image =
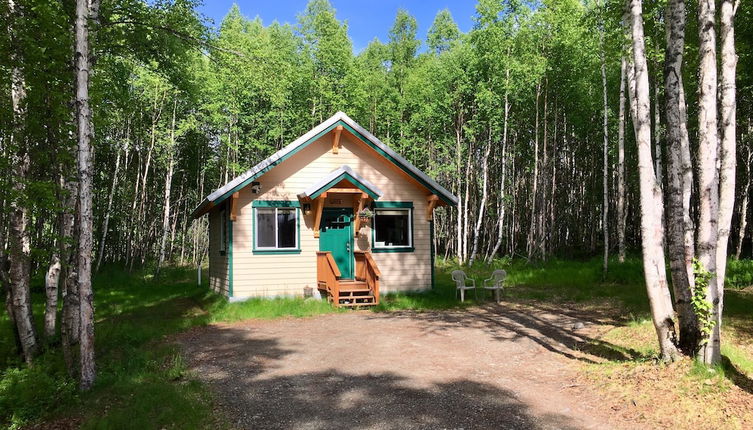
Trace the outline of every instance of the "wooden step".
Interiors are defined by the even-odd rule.
[[[373,295],[369,295],[367,296],[363,296],[343,297],[341,296],[338,301],[342,303],[338,303],[343,306],[354,305],[365,305],[369,304],[372,305],[376,304],[375,299]]]

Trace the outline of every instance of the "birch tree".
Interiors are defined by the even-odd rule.
[[[682,74],[685,28],[685,0],[669,0],[666,11],[667,43],[664,70],[665,85],[666,137],[668,148],[668,179],[667,183],[668,197],[668,247],[671,273],[675,304],[679,322],[679,346],[686,354],[693,355],[697,349],[700,336],[697,319],[691,301],[695,283],[692,262],[695,256],[694,243],[694,230],[690,212],[690,203],[693,179],[690,144],[687,127],[687,116]]]
[[[626,198],[625,181],[625,97],[626,72],[627,64],[624,55],[621,59],[619,95],[618,134],[617,191],[617,223],[618,257],[620,263],[624,263],[626,254],[625,239],[626,217],[625,202]]]
[[[655,175],[652,156],[649,83],[646,57],[643,25],[642,0],[628,0],[628,20],[632,42],[633,65],[635,80],[635,93],[630,96],[634,98],[635,112],[633,121],[636,132],[636,143],[638,150],[641,226],[644,273],[653,322],[657,335],[663,361],[674,361],[678,354],[675,344],[675,332],[672,303],[667,283],[663,247],[662,214],[662,192]]]
[[[93,165],[92,142],[94,133],[89,102],[89,83],[91,70],[89,36],[90,23],[97,18],[99,5],[97,0],[77,0],[75,12],[75,69],[76,91],[76,114],[78,149],[78,229],[77,270],[78,292],[80,299],[80,386],[82,390],[89,390],[94,383],[96,375],[94,352],[94,310],[91,268],[93,245],[92,200],[92,177]]]
[[[698,9],[699,33],[699,89],[698,118],[699,130],[698,163],[699,181],[698,186],[699,192],[698,259],[703,270],[710,273],[706,293],[706,299],[711,305],[712,309],[709,323],[716,321],[720,310],[720,296],[717,266],[717,253],[719,202],[719,182],[717,166],[719,149],[717,129],[717,66],[715,21],[715,2],[711,0],[700,0]],[[705,333],[702,326],[702,345],[698,359],[707,364],[713,364],[721,359],[719,347],[719,326],[717,325]]]
[[[26,194],[26,183],[31,163],[28,148],[28,141],[25,135],[26,105],[26,86],[22,69],[23,59],[19,52],[20,44],[17,25],[23,17],[21,7],[12,0],[8,0],[9,32],[12,45],[11,53],[13,66],[11,72],[11,101],[13,118],[10,150],[13,151],[12,166],[11,192],[8,245],[10,262],[9,275],[11,306],[24,361],[30,364],[39,351],[39,347],[32,314],[30,284],[30,256],[31,248],[28,230],[28,200]]]

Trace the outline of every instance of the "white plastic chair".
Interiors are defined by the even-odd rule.
[[[483,289],[487,291],[493,291],[496,303],[500,301],[500,295],[504,288],[504,283],[506,276],[506,271],[502,270],[496,270],[492,272],[491,277],[483,281]]]
[[[475,280],[467,277],[465,273],[461,270],[456,270],[451,272],[451,278],[455,281],[456,285],[456,298],[459,291],[460,294],[461,302],[464,302],[465,291],[473,289],[475,296],[476,300],[478,300],[476,287]],[[470,285],[468,283],[470,280]]]

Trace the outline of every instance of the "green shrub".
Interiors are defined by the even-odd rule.
[[[61,373],[58,363],[51,363],[48,357],[40,357],[34,366],[17,368],[9,367],[0,374],[0,424],[5,424],[12,428],[21,428],[25,424],[42,416],[53,413],[61,407],[69,406],[74,403],[77,397],[77,386],[65,373]]]
[[[747,288],[745,287],[753,286],[753,260],[733,260],[728,261],[725,279],[725,288],[738,289]]]

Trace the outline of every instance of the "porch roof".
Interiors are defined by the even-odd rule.
[[[340,182],[346,180],[368,195],[374,200],[379,199],[383,193],[378,187],[355,172],[350,166],[343,165],[326,176],[316,183],[312,185],[298,195],[299,200],[315,199],[328,190]]]

